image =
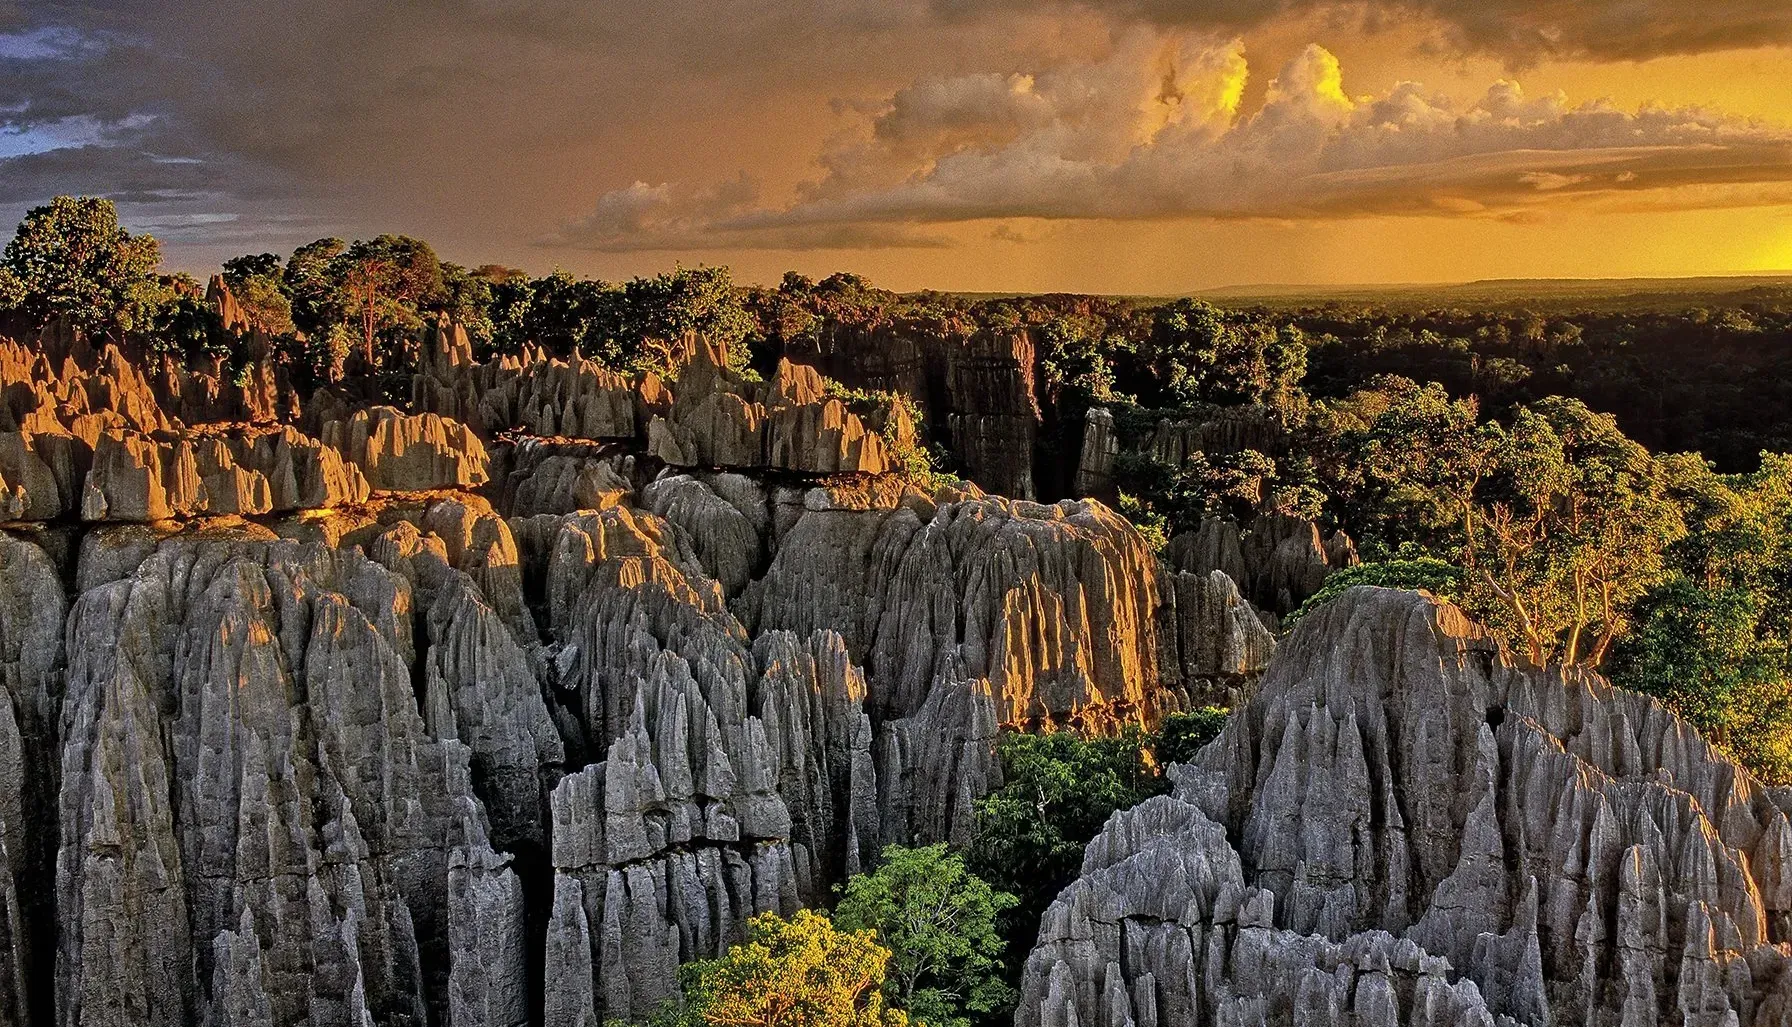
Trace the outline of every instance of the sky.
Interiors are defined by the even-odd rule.
[[[1792,4],[1784,0],[604,0],[422,0],[263,2],[0,0],[0,217],[10,222],[59,192],[111,196],[128,227],[163,239],[168,265],[202,274],[230,255],[396,231],[428,239],[446,259],[618,278],[692,264],[728,264],[743,282],[850,269],[896,290],[1074,291],[1162,295],[1235,285],[1458,281],[1510,277],[1648,277],[1792,270]]]

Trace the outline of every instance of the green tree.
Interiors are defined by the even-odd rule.
[[[1144,352],[1162,398],[1175,405],[1256,403],[1287,407],[1296,405],[1307,364],[1307,342],[1297,327],[1278,327],[1254,318],[1230,316],[1202,300],[1178,299],[1155,309]]]
[[[483,359],[495,354],[517,354],[525,344],[533,342],[530,325],[533,300],[532,284],[524,271],[486,264],[475,272],[487,282],[491,293],[491,300],[487,308],[487,316],[491,326],[491,335],[480,354]]]
[[[1246,449],[1234,452],[1194,453],[1178,468],[1141,453],[1121,452],[1113,465],[1116,488],[1128,496],[1128,506],[1148,522],[1161,518],[1169,529],[1178,532],[1195,530],[1205,518],[1220,516],[1246,521],[1262,510],[1293,513],[1316,513],[1322,499],[1318,493],[1303,483],[1279,483],[1275,461],[1259,451]],[[1141,518],[1129,513],[1136,523]]]
[[[432,248],[424,242],[410,237],[386,234],[369,241],[357,241],[330,261],[329,276],[340,296],[339,305],[344,317],[359,326],[362,363],[370,370],[382,365],[375,345],[380,337],[422,328],[421,308],[439,299],[443,291],[442,267]]]
[[[1678,573],[1643,597],[1635,611],[1636,628],[1614,647],[1609,672],[1614,683],[1658,697],[1771,784],[1792,782],[1792,690],[1787,687],[1792,665],[1785,636],[1763,629],[1763,597],[1733,586],[1706,587]]]
[[[222,278],[251,327],[271,337],[289,336],[297,330],[293,315],[293,308],[284,277],[284,266],[280,257],[272,252],[238,256],[225,261],[222,266]]]
[[[195,296],[170,289],[168,298],[158,305],[157,317],[146,333],[148,348],[152,354],[170,357],[180,362],[209,357],[225,358],[231,355],[230,341],[207,304]]]
[[[222,276],[229,282],[234,284],[253,278],[268,278],[279,279],[283,273],[283,262],[278,254],[264,253],[244,255],[225,260],[221,267]]]
[[[342,239],[324,238],[301,246],[294,251],[282,273],[284,290],[291,304],[293,319],[298,330],[309,336],[319,335],[344,320],[342,299],[335,276],[335,262],[348,247]]]
[[[1154,554],[1162,554],[1167,547],[1172,531],[1170,520],[1151,503],[1121,489],[1116,496],[1116,510],[1131,523]]]
[[[1597,666],[1627,625],[1629,607],[1663,576],[1664,548],[1686,533],[1679,508],[1668,493],[1666,472],[1643,447],[1624,436],[1610,416],[1593,412],[1578,400],[1551,397],[1517,410],[1510,428],[1497,431],[1491,472],[1481,481],[1467,527],[1469,579],[1465,585],[1472,608],[1504,629],[1537,665],[1550,661]]]
[[[27,289],[24,282],[9,268],[0,264],[0,312],[15,310],[23,304],[27,295]]]
[[[347,359],[355,344],[355,335],[348,326],[339,323],[328,326],[320,332],[288,340],[289,358],[312,387],[335,385],[343,380],[346,370]]]
[[[1488,472],[1494,438],[1479,421],[1479,407],[1471,400],[1454,400],[1436,382],[1423,386],[1405,378],[1384,375],[1342,401],[1325,404],[1317,409],[1299,445],[1313,454],[1322,489],[1330,496],[1334,515],[1371,550],[1390,551],[1412,545],[1437,558],[1459,562],[1466,542],[1464,534],[1479,482]]]
[[[1003,735],[998,745],[1005,784],[976,804],[977,836],[967,860],[972,871],[996,888],[1014,894],[1019,902],[1007,913],[1007,937],[1020,937],[1035,926],[1051,901],[1080,871],[1084,849],[1114,811],[1125,809],[1162,790],[1163,782],[1151,751],[1152,738],[1134,727],[1115,737],[1085,738],[1071,732]]]
[[[1719,475],[1696,453],[1662,458],[1673,494],[1683,506],[1689,533],[1667,549],[1671,574],[1635,604],[1632,630],[1615,645],[1607,668],[1614,683],[1661,698],[1763,778],[1773,783],[1792,783],[1792,612],[1792,456],[1762,453],[1760,469],[1746,475]]]
[[[824,914],[802,909],[788,921],[772,913],[761,913],[749,922],[747,939],[719,959],[690,963],[681,968],[685,1005],[682,1021],[692,1027],[904,1027],[909,1020],[902,1012],[887,1008],[882,991],[890,956],[869,930],[838,931]]]
[[[502,305],[503,324],[513,345],[530,343],[541,346],[550,354],[564,358],[577,353],[604,361],[615,354],[605,352],[610,340],[599,341],[591,337],[590,325],[604,303],[605,284],[599,282],[579,279],[563,269],[556,268],[552,273],[528,283],[526,295],[510,293],[500,297],[495,306]]]
[[[1038,332],[1040,350],[1039,363],[1043,378],[1045,398],[1067,419],[1076,420],[1088,407],[1113,401],[1116,378],[1106,354],[1115,345],[1098,334],[1102,326],[1093,317],[1058,315],[1045,322]]]
[[[1223,338],[1227,330],[1223,315],[1218,309],[1202,301],[1181,299],[1154,310],[1146,354],[1162,396],[1173,404],[1184,405],[1211,400],[1213,369],[1219,359]]]
[[[494,301],[493,280],[478,269],[469,269],[451,262],[441,262],[440,267],[442,278],[442,287],[432,309],[466,328],[470,340],[476,347],[483,348],[489,344],[495,334],[495,327],[490,317],[490,310]]]
[[[1000,960],[1005,943],[997,929],[998,915],[1016,903],[1015,896],[995,889],[967,869],[962,856],[950,854],[945,844],[921,848],[887,847],[873,873],[856,875],[847,882],[833,919],[842,929],[875,931],[878,942],[893,954],[884,990],[892,1003],[929,1027],[969,1027],[965,1013],[986,1014],[1012,1002],[1012,990],[1002,981]]]
[[[296,331],[291,304],[278,278],[266,275],[255,275],[232,286],[232,292],[251,327],[273,337],[288,336]]]
[[[726,267],[677,268],[672,272],[629,281],[623,289],[626,316],[623,333],[629,363],[639,369],[670,376],[681,355],[679,343],[686,335],[697,335],[726,346],[732,363],[738,369],[745,369],[749,355],[744,341],[755,325]]]
[[[1223,707],[1207,706],[1184,712],[1173,713],[1166,717],[1159,729],[1154,749],[1156,762],[1164,766],[1174,763],[1191,763],[1200,749],[1219,735],[1230,712]]]
[[[169,293],[156,274],[160,261],[159,243],[149,235],[132,235],[120,226],[113,202],[102,198],[58,196],[49,204],[29,210],[4,250],[3,265],[12,280],[0,290],[15,293],[15,307],[41,324],[60,316],[91,336],[149,330]]]

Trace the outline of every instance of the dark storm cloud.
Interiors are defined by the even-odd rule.
[[[1519,65],[1545,58],[1635,59],[1792,43],[1792,4],[1782,0],[1376,0],[1372,3],[1331,0],[1061,0],[1061,6],[1082,8],[1125,20],[1208,30],[1242,31],[1288,15],[1327,13],[1352,19],[1368,30],[1414,16],[1431,19],[1443,29],[1437,44],[1456,51],[1493,54]],[[937,9],[950,16],[984,15],[1000,10],[1038,9],[1037,0],[936,0]]]
[[[563,152],[709,110],[722,100],[751,113],[755,97],[790,80],[792,60],[826,71],[847,61],[837,37],[885,32],[904,19],[902,3],[871,9],[819,0],[776,5],[708,0],[558,0],[531,4],[474,0],[214,4],[194,2],[70,4],[0,1],[0,127],[18,151],[37,141],[48,151],[10,159],[0,200],[18,207],[60,192],[89,191],[168,211],[277,218],[329,211],[345,224],[376,230],[408,210],[467,204],[467,181],[484,177],[526,197],[536,172]],[[582,201],[638,173],[614,152],[607,182],[595,167]],[[48,148],[75,122],[94,129],[80,147]]]
[[[1313,139],[1260,122],[1241,135],[1137,123],[1136,77],[1153,90],[1162,71],[1150,61],[1107,68],[1110,79],[1081,83],[1092,71],[1049,56],[1032,76],[1014,75],[1013,28],[1042,8],[1019,0],[545,0],[322,0],[306,3],[176,1],[85,3],[0,0],[0,202],[17,211],[61,191],[114,196],[134,223],[163,225],[186,240],[266,239],[273,246],[313,231],[354,233],[467,224],[465,238],[618,252],[759,245],[786,249],[940,245],[912,224],[1020,212],[1048,217],[1154,216],[1218,205],[1188,197],[1226,178],[1204,170],[1227,145],[1306,145],[1293,159],[1316,176],[1380,166],[1350,151],[1381,130],[1368,112],[1344,123],[1343,146],[1312,159]],[[1620,58],[1792,40],[1792,4],[1784,0],[1397,0],[1340,6],[1313,0],[1061,0],[1113,21],[1192,27],[1203,41],[1286,14],[1330,9],[1370,23],[1424,13],[1444,28],[1440,44],[1522,61],[1556,54]],[[788,133],[781,111],[810,111],[820,125],[830,98],[875,98],[871,140],[804,149],[820,172],[792,203],[714,183],[729,166],[672,166],[671,153],[704,152],[693,124],[725,125],[740,137]],[[1570,158],[1499,171],[1514,197],[1651,180],[1652,164],[1620,183]],[[1403,206],[1413,196],[1353,185],[1325,186],[1344,204],[1361,190],[1381,206]],[[1261,149],[1229,156],[1235,166],[1286,168],[1281,155]],[[1244,212],[1284,209],[1235,190],[1218,190]],[[1451,189],[1480,196],[1501,192],[1475,175]],[[1453,128],[1424,137],[1448,159]],[[1115,116],[1090,98],[1117,96],[1127,105]],[[1155,145],[1132,160],[1122,152],[1144,137]]]

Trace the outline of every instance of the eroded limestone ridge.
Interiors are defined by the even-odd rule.
[[[998,732],[1047,726],[1109,732],[1214,695],[1247,695],[1275,646],[1261,618],[1224,574],[1166,568],[1129,523],[1095,500],[1039,504],[893,474],[886,440],[912,429],[893,407],[874,431],[810,367],[786,363],[765,383],[729,370],[726,355],[699,344],[673,383],[534,356],[475,364],[463,334],[445,327],[428,347],[409,410],[322,389],[301,401],[264,362],[241,374],[148,367],[61,335],[0,345],[0,844],[0,1027],[596,1023],[647,1016],[676,991],[678,963],[724,953],[754,913],[819,904],[887,845],[972,840],[975,801],[1000,784]]]
[[[1047,912],[1027,967],[1017,1026],[1148,1027],[1189,1024],[1776,1024],[1792,1019],[1792,979],[1785,941],[1792,937],[1791,792],[1763,787],[1654,700],[1612,688],[1592,674],[1518,670],[1489,638],[1452,607],[1420,594],[1357,587],[1303,621],[1277,655],[1257,695],[1191,765],[1173,768],[1176,791],[1115,815],[1087,850],[1082,873]]]

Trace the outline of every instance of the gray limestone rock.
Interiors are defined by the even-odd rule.
[[[1111,500],[1113,464],[1118,456],[1119,446],[1113,414],[1104,407],[1091,407],[1085,413],[1081,450],[1073,484],[1075,495]]]
[[[968,676],[988,679],[1002,723],[1051,722],[1092,727],[1146,719],[1156,700],[1158,575],[1155,561],[1134,527],[1104,506],[1088,500],[1049,505],[989,498],[933,504],[906,501],[894,509],[842,510],[813,492],[801,516],[782,536],[767,573],[746,592],[745,608],[755,629],[838,630],[865,664],[874,706],[891,718],[917,711],[949,661],[959,661]]]
[[[1165,688],[1176,692],[1179,704],[1189,707],[1215,705],[1231,708],[1246,700],[1275,651],[1275,639],[1253,607],[1241,596],[1236,585],[1220,570],[1202,574],[1185,571],[1166,573],[1162,580],[1163,602],[1158,611],[1160,674]]]
[[[504,933],[490,852],[450,859],[452,834],[469,837],[459,851],[478,850],[484,836],[465,827],[473,792],[468,747],[431,736],[412,691],[412,593],[408,582],[359,555],[248,534],[175,537],[160,544],[132,574],[88,590],[69,615],[70,661],[65,706],[57,902],[63,927],[55,975],[60,1023],[253,1021],[266,1004],[274,1023],[364,1023],[448,1008],[456,935],[450,892],[472,890],[491,938]]]
[[[641,491],[642,506],[670,523],[678,526],[689,539],[705,573],[721,584],[728,595],[738,594],[752,579],[763,559],[764,545],[759,531],[742,511],[698,479],[689,475],[673,475],[653,481]]]
[[[498,484],[499,502],[511,516],[570,513],[632,503],[636,492],[633,482],[636,459],[626,448],[615,444],[528,438],[493,448],[493,480]]]
[[[423,341],[412,410],[355,407],[353,387],[317,391],[299,412],[278,372],[261,363],[228,388],[219,369],[154,368],[70,338],[0,346],[0,519],[16,523],[0,542],[0,1025],[297,1025],[601,1023],[646,1016],[676,993],[678,964],[723,953],[756,912],[820,904],[889,844],[970,843],[977,800],[1001,783],[995,743],[1004,726],[1111,730],[1195,701],[1197,686],[1244,693],[1271,650],[1261,622],[1223,576],[1161,570],[1136,530],[1098,501],[1043,504],[985,496],[972,485],[923,489],[889,469],[916,431],[904,405],[843,398],[810,367],[785,362],[769,383],[733,372],[718,347],[677,339],[690,356],[675,386],[531,354],[475,364],[465,332],[447,324]],[[1480,734],[1450,764],[1477,782],[1476,803],[1450,816],[1389,805],[1377,774],[1405,750],[1358,736],[1311,704],[1281,712],[1273,744],[1252,736],[1250,752],[1291,754],[1255,793],[1210,767],[1192,768],[1164,839],[1235,835],[1235,877],[1211,896],[1156,842],[1152,865],[1130,871],[1121,836],[1071,929],[1079,948],[1038,967],[1045,1022],[1172,1024],[1236,977],[1220,1022],[1253,1022],[1297,1002],[1314,1015],[1431,1005],[1441,1022],[1468,1008],[1465,988],[1520,1019],[1561,1007],[1562,936],[1623,941],[1597,972],[1624,983],[1620,1009],[1674,1001],[1688,1023],[1772,1004],[1736,981],[1773,979],[1763,956],[1731,957],[1792,921],[1792,822],[1726,807],[1737,840],[1702,844],[1688,825],[1728,786],[1715,779],[1649,794],[1660,845],[1618,787],[1575,798],[1612,886],[1597,905],[1546,875],[1518,888],[1507,753],[1525,739],[1512,724]],[[973,343],[941,362],[948,421],[974,475],[1032,490],[1031,343],[1022,335]],[[1292,529],[1265,556],[1278,591],[1306,587],[1311,554],[1334,566],[1345,550]],[[1653,765],[1667,744],[1612,728],[1580,742],[1624,767]],[[1246,934],[1224,954],[1185,930],[1211,910]],[[1456,899],[1428,907],[1382,867],[1395,858]],[[1574,763],[1537,759],[1525,786],[1570,793]],[[1133,913],[1113,893],[1147,870],[1170,883]],[[251,353],[266,350],[220,283],[211,300]],[[1279,802],[1303,816],[1353,826],[1348,838],[1290,830]],[[1472,967],[1472,983],[1419,967],[1423,959]],[[1240,561],[1263,557],[1248,539],[1231,538]],[[1272,970],[1300,986],[1244,984]],[[1409,850],[1384,837],[1390,808]],[[1175,976],[1196,951],[1205,977]]]
[[[1418,594],[1358,587],[1304,619],[1273,660],[1259,692],[1190,766],[1173,768],[1176,792],[1115,816],[1088,849],[1082,875],[1052,906],[1028,963],[1018,1023],[1292,1023],[1340,1020],[1382,1025],[1427,1023],[1614,1024],[1782,1022],[1792,987],[1781,945],[1787,796],[1763,788],[1654,700],[1614,689],[1590,674],[1522,670],[1454,608]]]
[[[46,883],[54,881],[59,713],[63,689],[65,600],[59,575],[48,557],[35,545],[0,534],[0,1022],[25,1025],[50,1006],[51,989],[46,986],[51,970],[57,911]]]
[[[1290,613],[1321,587],[1332,571],[1356,565],[1359,561],[1353,542],[1340,531],[1325,539],[1313,521],[1286,515],[1263,515],[1254,519],[1246,531],[1230,520],[1212,518],[1203,522],[1195,532],[1184,532],[1171,539],[1164,559],[1176,570],[1204,574],[1217,570],[1230,577],[1253,605],[1279,617]]]

